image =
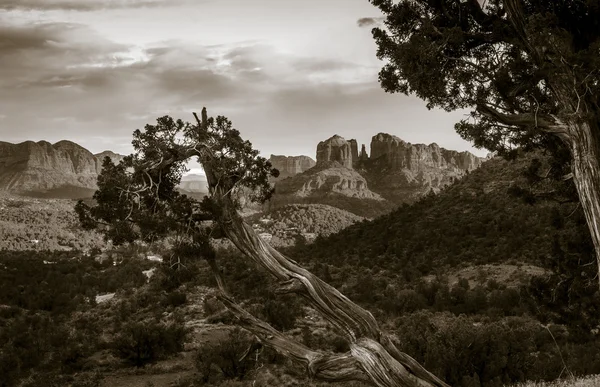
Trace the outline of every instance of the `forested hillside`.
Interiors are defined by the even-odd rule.
[[[98,233],[84,230],[79,227],[77,217],[73,209],[74,201],[67,199],[39,199],[6,194],[0,194],[0,250],[65,250],[85,250],[102,247],[106,245]]]
[[[309,231],[313,221],[324,217],[325,222],[360,221],[339,233],[285,250],[291,256],[375,315],[383,328],[392,333],[400,348],[452,385],[463,387],[496,387],[528,380],[551,380],[563,375],[600,373],[600,341],[597,336],[600,308],[591,245],[578,203],[536,202],[530,205],[511,193],[527,182],[523,176],[535,155],[512,161],[494,159],[445,190],[370,222],[328,212],[323,206],[293,206],[272,215],[272,219]],[[0,385],[46,386],[51,385],[121,386],[169,383],[180,386],[249,386],[253,385],[326,386],[307,379],[303,368],[265,348],[243,357],[253,340],[235,327],[236,321],[214,297],[215,282],[205,261],[198,257],[185,258],[178,267],[171,262],[156,263],[145,259],[150,247],[132,246],[100,254],[97,250],[88,258],[77,252],[3,252],[0,256],[0,349],[2,369]],[[313,348],[337,352],[348,351],[348,343],[299,297],[276,294],[277,282],[255,267],[233,248],[218,248],[217,258],[232,295],[251,313]]]
[[[514,262],[514,263],[544,265],[558,243],[574,236],[572,230],[582,225],[584,221],[576,203],[559,204],[551,201],[539,201],[533,206],[509,193],[516,187],[526,186],[527,182],[523,175],[534,156],[528,156],[512,161],[497,158],[487,162],[480,168],[436,195],[430,194],[413,205],[404,205],[391,213],[371,221],[365,221],[351,226],[341,232],[326,239],[320,238],[311,246],[297,253],[317,260],[328,259],[330,264],[383,269],[392,269],[403,276],[405,281],[411,281],[428,274],[443,273],[450,267],[459,267],[466,265]],[[581,241],[572,241],[585,245],[586,239],[584,231],[580,236]]]
[[[430,195],[411,206],[404,206],[389,214],[371,221],[363,221],[327,238],[318,238],[314,244],[290,249],[288,253],[346,294],[396,327],[402,349],[454,386],[495,386],[515,380],[556,377],[568,369],[577,373],[600,372],[600,358],[586,357],[585,363],[574,360],[587,353],[597,353],[597,331],[600,306],[595,275],[593,249],[582,212],[577,203],[560,204],[554,201],[536,201],[530,204],[512,194],[527,186],[526,174],[533,159],[544,158],[540,155],[527,155],[512,161],[496,158],[437,195]],[[565,365],[555,362],[559,350],[565,358]],[[549,331],[558,338],[560,350],[553,343]]]

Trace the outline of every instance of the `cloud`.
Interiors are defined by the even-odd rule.
[[[384,17],[364,17],[357,20],[357,25],[360,27],[365,27],[381,25],[385,19]]]
[[[13,135],[22,138],[30,138],[44,127],[43,138],[49,140],[67,138],[75,140],[95,138],[94,143],[100,145],[99,135],[122,140],[129,137],[132,131],[162,115],[168,114],[185,119],[203,106],[208,106],[217,114],[234,115],[249,111],[258,111],[277,100],[280,91],[291,88],[317,89],[324,83],[336,84],[344,81],[343,76],[363,68],[351,63],[300,57],[279,53],[272,47],[251,42],[214,46],[190,45],[175,41],[162,42],[145,48],[115,43],[100,36],[87,26],[73,23],[43,23],[27,25],[7,25],[0,27],[0,86],[12,92],[0,94],[0,114],[5,116],[0,127],[0,134],[10,141]],[[15,127],[19,128],[18,132],[1,133]],[[30,110],[36,114],[23,113]]]
[[[404,132],[424,133],[444,120],[435,119],[416,122],[424,116],[436,118],[422,107],[423,115],[413,113],[423,104],[404,96],[391,96],[383,92],[377,82],[377,69],[343,60],[304,57],[280,52],[271,46],[254,42],[207,46],[186,44],[176,41],[159,42],[148,48],[116,43],[100,36],[87,26],[73,23],[43,23],[24,25],[2,25],[0,32],[0,87],[12,92],[0,94],[0,135],[5,141],[18,142],[26,139],[56,141],[69,138],[96,152],[108,149],[123,153],[130,152],[131,133],[165,114],[192,121],[191,112],[207,107],[210,115],[224,115],[230,118],[236,127],[266,155],[273,153],[313,154],[315,144],[335,133],[367,143],[372,135],[379,131],[397,133],[396,121],[408,126]],[[447,119],[449,132],[454,133],[451,126],[454,121]]]
[[[92,11],[110,9],[142,8],[168,6],[181,3],[181,0],[0,0],[0,9],[9,11],[16,10],[39,10],[44,11],[57,10],[80,11]]]

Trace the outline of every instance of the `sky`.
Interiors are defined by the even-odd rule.
[[[315,156],[317,143],[336,134],[369,146],[371,137],[380,132],[390,133],[412,143],[436,143],[448,149],[467,150],[484,157],[487,151],[475,149],[455,133],[453,126],[466,112],[447,113],[440,110],[427,110],[424,102],[413,96],[384,93],[376,79],[383,63],[376,58],[376,46],[370,31],[382,19],[379,10],[364,0],[0,0],[0,141],[16,142],[45,140],[53,143],[65,139],[77,142],[94,153],[109,150],[125,154],[131,153],[131,133],[165,114],[188,121],[206,105],[209,116],[224,115],[266,158],[271,154]]]

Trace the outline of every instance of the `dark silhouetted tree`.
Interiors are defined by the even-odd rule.
[[[456,124],[456,129],[462,137],[481,147],[506,155],[520,147],[526,149],[540,148],[548,150],[556,157],[552,172],[572,180],[580,200],[595,247],[596,259],[600,263],[600,103],[600,3],[596,0],[371,0],[385,15],[384,27],[372,29],[378,48],[377,56],[386,62],[379,75],[381,86],[387,92],[413,94],[426,101],[428,108],[438,107],[447,110],[472,109],[470,116]]]

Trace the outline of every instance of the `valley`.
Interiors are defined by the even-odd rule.
[[[341,156],[351,154],[338,138],[307,171],[294,162],[284,178],[275,181],[276,196],[297,197],[297,202],[278,204],[250,214],[245,218],[262,237],[375,315],[384,328],[392,332],[397,346],[453,385],[465,387],[500,386],[531,380],[553,380],[567,369],[578,376],[600,372],[600,362],[583,355],[600,349],[597,337],[598,316],[579,311],[599,308],[591,266],[580,265],[594,258],[582,215],[572,206],[546,202],[528,204],[511,194],[511,188],[528,183],[523,173],[539,154],[525,154],[513,162],[494,157],[473,170],[450,168],[457,178],[422,179],[406,201],[385,208],[378,217],[352,204],[364,200],[366,210],[374,203],[392,203],[391,196],[370,191],[368,166],[349,168]],[[136,244],[120,247],[110,245],[97,233],[79,228],[73,199],[37,198],[5,192],[0,199],[1,244],[0,249],[0,341],[3,382],[8,386],[20,379],[22,386],[62,385],[111,386],[173,386],[328,385],[307,379],[304,370],[268,348],[254,350],[243,359],[239,358],[252,344],[252,336],[235,327],[235,319],[216,298],[215,281],[205,260],[192,256],[175,257],[168,244]],[[317,349],[343,353],[349,344],[301,298],[273,293],[276,282],[265,273],[254,269],[232,245],[224,244],[216,250],[226,283],[233,285],[230,292],[245,308],[298,341]],[[207,188],[200,176],[183,178],[179,192],[201,192]],[[415,199],[416,191],[428,193]]]

